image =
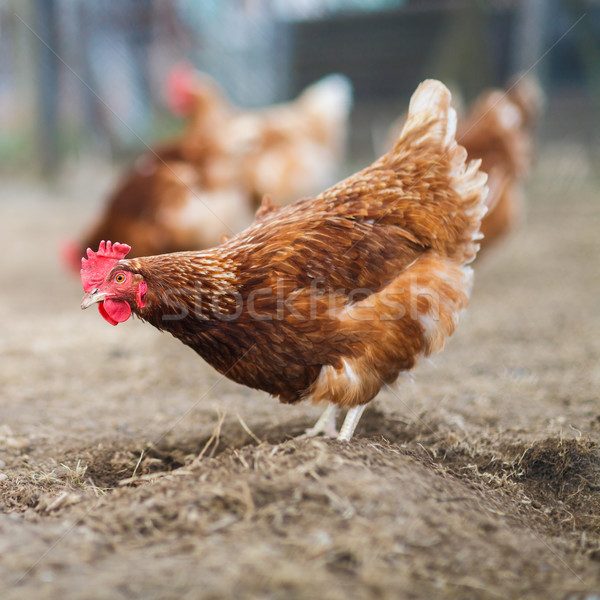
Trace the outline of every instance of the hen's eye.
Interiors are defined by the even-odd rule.
[[[115,277],[115,282],[118,283],[124,283],[126,278],[124,274],[122,273],[118,273]]]

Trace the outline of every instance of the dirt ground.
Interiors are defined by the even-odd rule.
[[[99,191],[90,192],[90,181],[105,180],[96,169],[84,169],[51,188],[24,181],[0,180],[0,216],[3,250],[0,262],[0,587],[3,600],[62,598],[114,599],[313,598],[523,598],[597,599],[600,592],[600,227],[600,185],[583,150],[575,145],[545,148],[530,186],[528,217],[522,228],[476,263],[476,281],[471,306],[444,352],[380,395],[365,414],[352,442],[292,439],[315,421],[319,411],[310,405],[282,406],[271,398],[223,379],[179,342],[136,320],[112,328],[94,311],[80,311],[81,284],[60,270],[56,244],[88,220]]]

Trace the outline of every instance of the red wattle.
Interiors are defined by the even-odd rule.
[[[113,325],[117,325],[118,323],[111,318],[104,307],[104,303],[100,302],[99,304],[98,302],[98,309],[103,318],[110,324]]]
[[[99,304],[99,311],[103,318],[112,325],[117,325],[118,323],[126,321],[131,315],[131,309],[128,303],[124,301],[119,301],[108,299]]]

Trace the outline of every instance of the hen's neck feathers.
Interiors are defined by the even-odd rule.
[[[172,324],[193,317],[198,323],[209,321],[215,316],[222,318],[235,313],[238,303],[238,293],[236,284],[239,280],[237,263],[225,254],[213,251],[201,252],[186,252],[133,259],[129,261],[130,268],[143,276],[147,284],[146,305],[142,308],[134,308],[137,315],[161,329],[172,329]]]

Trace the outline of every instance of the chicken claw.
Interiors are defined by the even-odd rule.
[[[306,430],[305,433],[298,436],[298,439],[312,438],[322,434],[326,437],[331,438],[338,438],[338,432],[336,426],[336,418],[338,410],[337,406],[329,403],[313,427]]]

